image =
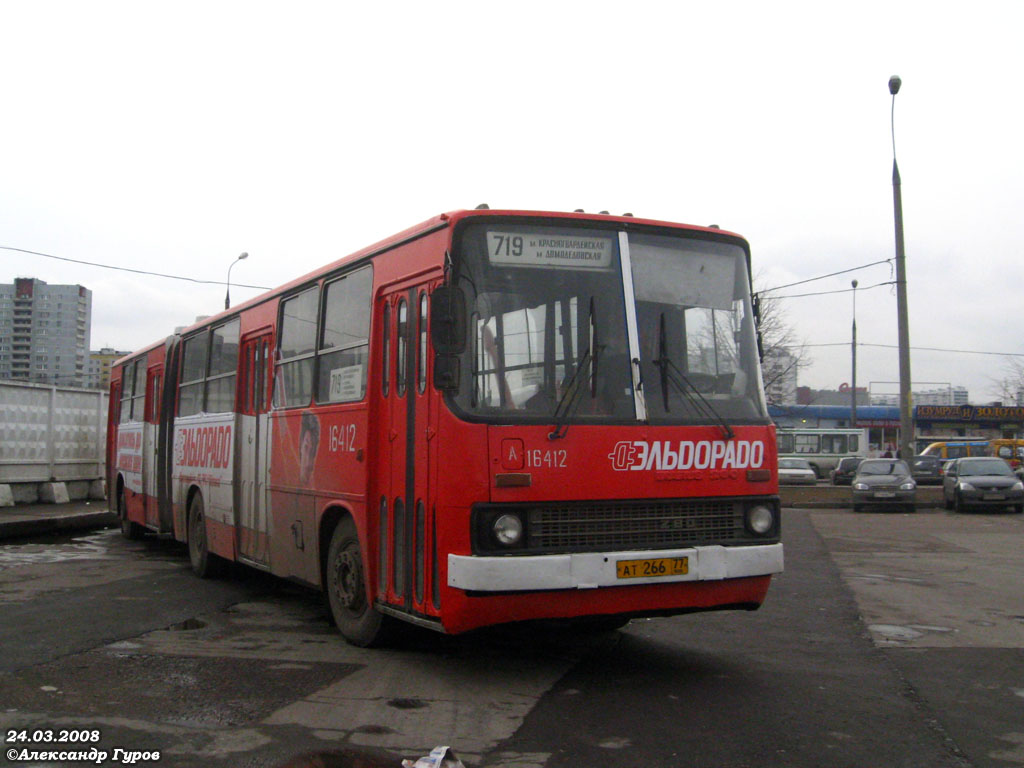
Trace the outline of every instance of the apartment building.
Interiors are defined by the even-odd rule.
[[[34,278],[16,278],[13,283],[0,284],[0,378],[72,386],[85,386],[89,357],[92,292],[81,285],[52,285]]]

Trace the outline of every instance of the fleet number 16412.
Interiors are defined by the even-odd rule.
[[[545,450],[541,449],[526,450],[526,462],[529,467],[534,468],[563,468],[567,467],[567,450],[562,449]]]

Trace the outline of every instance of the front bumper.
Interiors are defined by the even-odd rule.
[[[880,505],[903,505],[916,503],[916,490],[910,490],[872,489],[865,491],[853,489],[853,503],[858,506],[871,504]]]
[[[647,584],[720,580],[776,574],[783,571],[783,544],[777,544],[725,547],[716,545],[667,550],[651,550],[523,556],[468,556],[449,554],[448,559],[448,586],[469,592],[500,593],[528,591],[580,589]],[[621,560],[631,560],[688,557],[688,573],[680,575],[621,579],[617,577],[616,563]]]
[[[963,505],[971,507],[995,507],[1016,506],[1024,504],[1024,492],[1004,490],[983,490],[965,491],[961,490],[960,495]]]

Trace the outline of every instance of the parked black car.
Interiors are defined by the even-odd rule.
[[[830,472],[830,478],[833,485],[850,485],[858,466],[863,459],[860,457],[846,457],[839,460],[836,466]]]
[[[930,484],[938,485],[942,483],[944,474],[942,459],[936,455],[919,455],[914,457],[911,463],[912,476],[919,485]]]
[[[1004,460],[997,457],[966,457],[950,461],[945,468],[945,477],[943,483],[943,495],[946,508],[962,512],[969,508],[1000,507],[1010,507],[1017,513],[1024,513],[1024,484]]]
[[[911,475],[910,469],[906,462],[898,459],[886,459],[864,459],[860,463],[852,483],[852,496],[854,512],[858,512],[867,507],[898,507],[907,512],[915,512],[916,484]]]

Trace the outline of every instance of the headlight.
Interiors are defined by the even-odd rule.
[[[492,528],[495,539],[501,544],[505,546],[513,546],[519,543],[522,536],[523,526],[521,519],[517,516],[512,514],[501,514],[494,522]]]
[[[962,480],[959,484],[959,489],[963,491],[972,491],[976,490],[973,485]]]
[[[900,485],[900,490],[906,491],[913,490],[917,487],[914,482],[906,482]]]
[[[1018,481],[1011,487],[1011,491],[1024,491],[1024,482]]]
[[[760,535],[764,535],[770,532],[774,526],[775,518],[773,510],[767,506],[757,505],[748,509],[746,514],[747,518],[747,524],[750,530],[756,534]]]
[[[860,482],[862,483],[856,483],[852,486],[855,490],[864,491],[868,490],[869,486],[867,484]]]

